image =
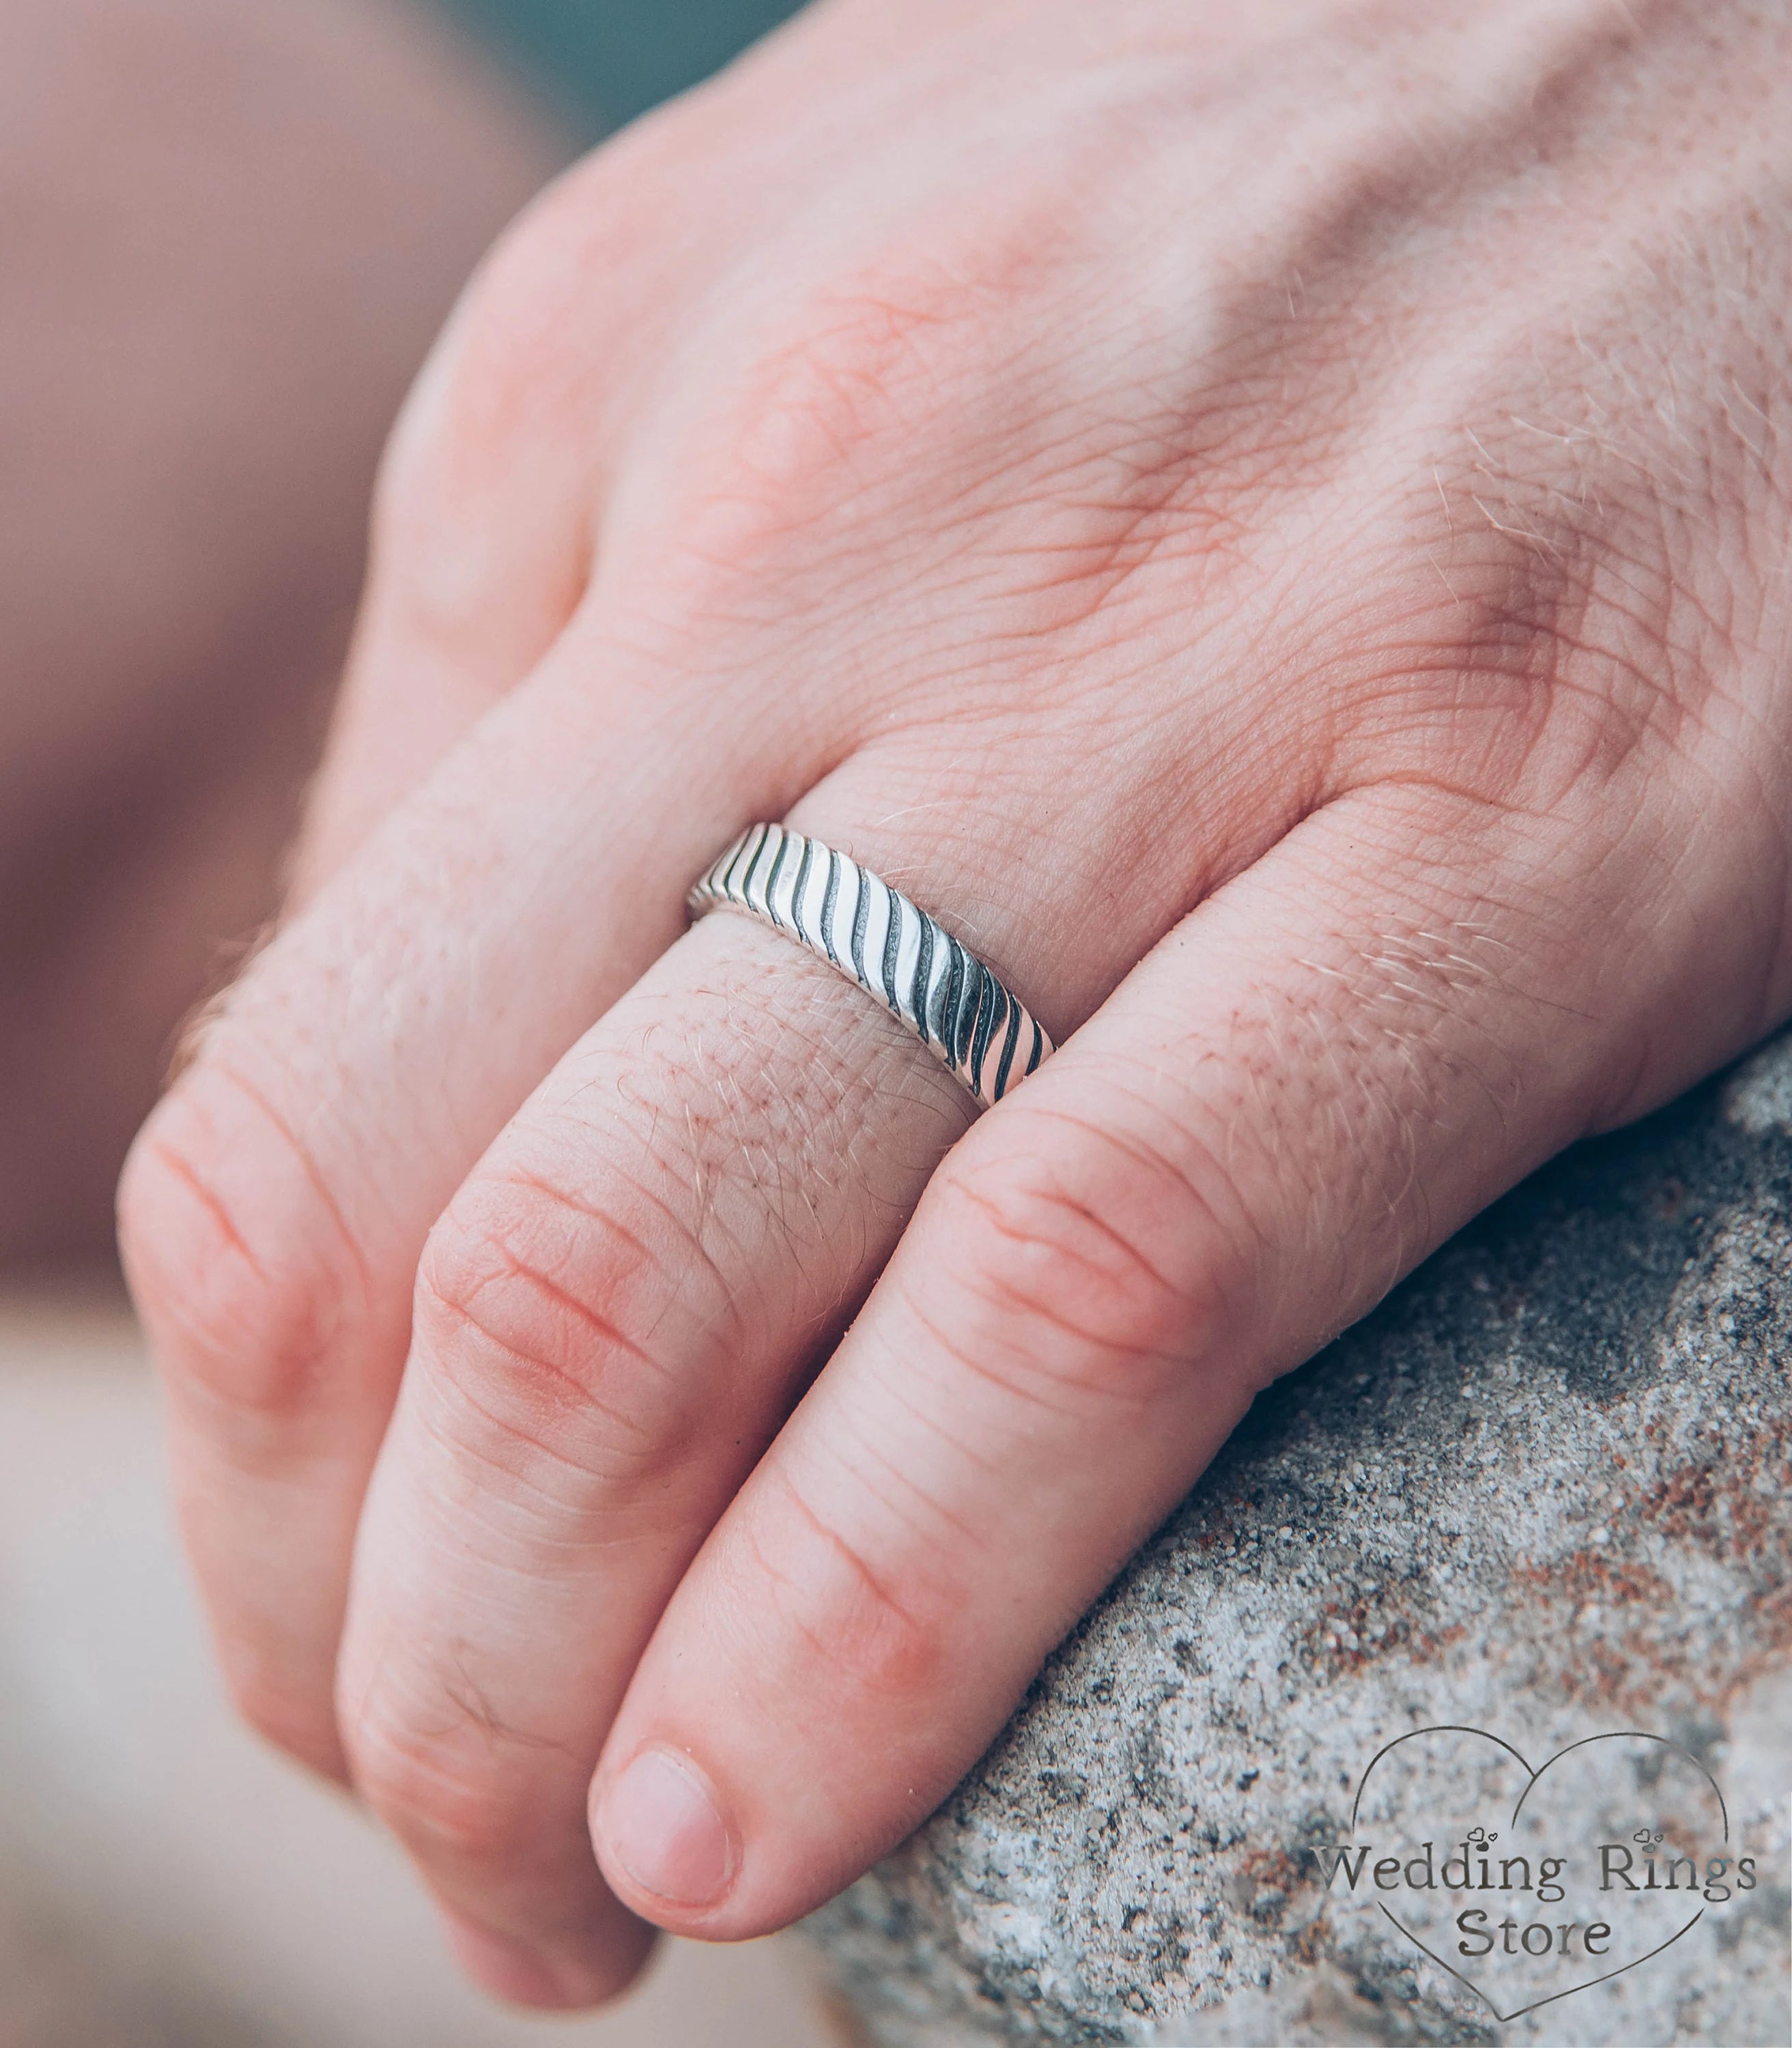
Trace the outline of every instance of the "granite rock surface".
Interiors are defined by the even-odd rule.
[[[844,2001],[869,2048],[1010,2043],[1506,2042],[1784,2044],[1789,2038],[1787,1804],[1792,1777],[1792,1035],[1639,1127],[1576,1149],[1493,1208],[1317,1360],[1266,1393],[1213,1468],[1049,1666],[999,1744],[917,1837],[812,1923]],[[1497,1837],[1522,1864],[1489,1864],[1495,1887],[1423,1883],[1459,1841],[1480,1852]]]

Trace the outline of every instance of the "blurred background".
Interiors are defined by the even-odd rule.
[[[337,1796],[309,1784],[233,1726],[215,1686],[168,1523],[154,1394],[111,1259],[110,1192],[126,1142],[154,1095],[182,1017],[225,976],[276,906],[281,854],[320,742],[361,576],[366,502],[384,433],[436,328],[483,247],[535,189],[582,147],[717,66],[791,10],[782,0],[0,0],[0,2048],[485,2048],[553,2038],[600,2048],[814,2048],[829,2038],[798,1949],[781,1941],[727,1950],[672,1945],[635,1998],[598,2020],[536,2021],[497,2011],[460,1988],[401,1862]]]

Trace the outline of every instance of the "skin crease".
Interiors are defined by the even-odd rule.
[[[1479,1208],[1563,1145],[1665,1101],[1792,1010],[1784,820],[1792,815],[1786,449],[1792,35],[1778,10],[1685,1],[1215,6],[836,1],[572,172],[502,242],[448,329],[388,456],[366,607],[288,921],[234,989],[136,1148],[122,1195],[126,1260],[167,1379],[186,1532],[242,1710],[293,1753],[354,1783],[411,1849],[479,1979],[526,2003],[590,2003],[626,1981],[657,1925],[718,1939],[757,1934],[812,1907],[913,1828],[988,1743],[1048,1650],[1195,1477],[1260,1387],[1310,1354]],[[979,948],[1061,1040],[1060,1054],[987,1117],[864,995],[777,934],[726,914],[683,930],[688,882],[745,823],[781,816],[863,858]]]

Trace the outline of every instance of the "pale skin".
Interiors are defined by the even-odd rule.
[[[618,138],[555,187],[502,244],[439,344],[390,452],[361,628],[285,925],[220,1007],[133,1154],[122,1199],[127,1262],[166,1377],[185,1530],[242,1712],[294,1754],[353,1784],[409,1846],[476,1976],[528,2003],[588,2003],[627,1981],[656,1926],[723,1940],[774,1929],[823,1899],[914,1827],[994,1736],[1046,1653],[1212,1456],[1257,1390],[1317,1349],[1474,1212],[1561,1146],[1667,1100],[1792,1010],[1786,823],[1792,812],[1787,313],[1792,311],[1792,28],[1781,11],[1677,0],[1207,7],[1156,0],[834,0],[712,87]],[[685,890],[737,831],[780,817],[864,859],[977,947],[1061,1041],[1060,1053],[987,1116],[887,1014],[784,937],[727,913],[685,929]]]

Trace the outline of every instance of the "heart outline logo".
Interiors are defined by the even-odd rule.
[[[1526,1775],[1507,1824],[1507,1832],[1515,1828],[1532,1793],[1547,1773],[1565,1758],[1600,1743],[1629,1740],[1654,1744],[1684,1760],[1703,1778],[1715,1799],[1722,1822],[1722,1840],[1727,1847],[1731,1837],[1729,1813],[1720,1788],[1708,1767],[1681,1745],[1650,1731],[1621,1730],[1581,1738],[1560,1748],[1535,1769],[1515,1746],[1487,1730],[1464,1724],[1445,1724],[1409,1730],[1381,1747],[1363,1769],[1353,1798],[1349,1833],[1355,1835],[1370,1777],[1383,1759],[1406,1743],[1433,1736],[1462,1734],[1489,1742],[1507,1754]],[[1442,1957],[1379,1899],[1377,1908],[1405,1939],[1472,1993],[1501,2025],[1631,1972],[1673,1946],[1704,1918],[1706,1908],[1703,1904],[1675,1932],[1643,1954],[1596,1976],[1534,2000],[1504,2013],[1481,1986]],[[1475,1830],[1484,1843],[1498,1840],[1498,1834]]]

